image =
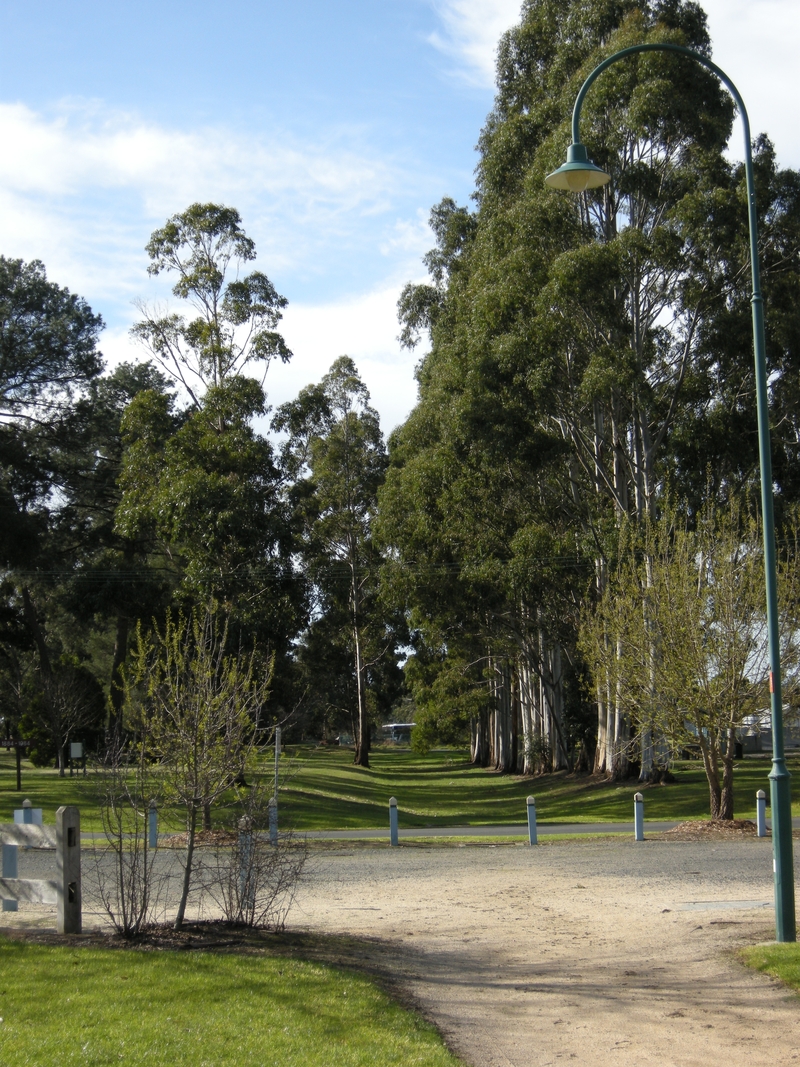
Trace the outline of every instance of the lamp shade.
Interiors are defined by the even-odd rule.
[[[610,175],[592,163],[588,158],[585,146],[580,143],[574,143],[569,146],[567,154],[567,162],[546,177],[546,184],[553,188],[578,192],[602,186],[610,181]]]

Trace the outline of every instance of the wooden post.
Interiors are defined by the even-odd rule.
[[[82,929],[81,898],[80,815],[77,807],[71,805],[59,807],[56,813],[57,863],[57,933],[80,933]]]

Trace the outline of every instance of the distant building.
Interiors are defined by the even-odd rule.
[[[411,737],[411,731],[415,724],[413,723],[389,723],[383,725],[382,729],[385,733],[385,739],[392,742],[399,743],[410,743]]]

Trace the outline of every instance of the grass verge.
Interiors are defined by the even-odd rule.
[[[0,1062],[6,1067],[43,1067],[168,1064],[172,1067],[265,1067],[276,1063],[284,1067],[371,1067],[375,1064],[423,1067],[457,1067],[460,1062],[444,1046],[435,1029],[391,999],[364,976],[318,963],[266,956],[49,946],[0,939]]]
[[[740,954],[747,966],[759,971],[767,973],[776,978],[800,994],[800,944],[794,943],[773,944],[752,946],[741,950]]]

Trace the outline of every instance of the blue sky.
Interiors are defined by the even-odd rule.
[[[412,371],[419,354],[404,353],[396,343],[395,300],[404,281],[421,277],[420,258],[432,242],[426,223],[429,207],[447,194],[465,203],[471,190],[477,135],[492,103],[494,51],[498,37],[518,16],[519,0],[232,0],[225,4],[95,0],[0,0],[0,249],[5,255],[43,259],[51,278],[86,297],[108,324],[102,347],[111,361],[140,356],[126,333],[137,315],[133,300],[167,301],[168,284],[147,277],[144,245],[153,229],[195,200],[215,200],[236,206],[259,251],[258,265],[289,300],[283,331],[296,356],[289,366],[272,367],[267,384],[272,403],[280,403],[323,374],[336,355],[347,352],[357,361],[387,430],[404,418],[416,398]],[[800,167],[800,131],[796,122],[794,69],[800,19],[795,0],[711,0],[706,4],[717,60],[736,82],[749,107],[753,130],[768,129],[783,164]]]

